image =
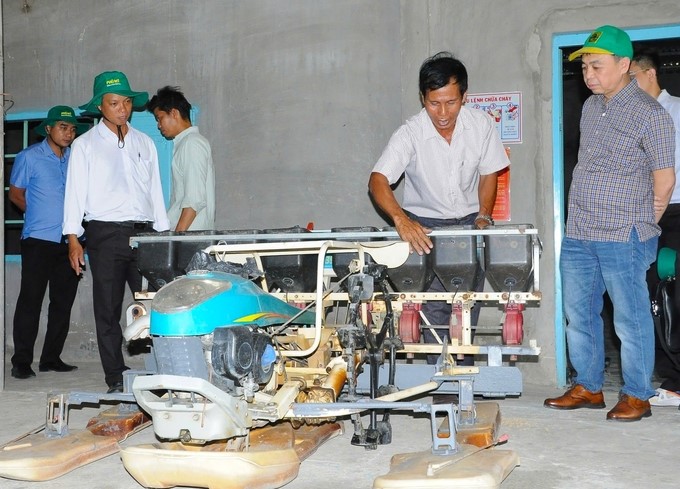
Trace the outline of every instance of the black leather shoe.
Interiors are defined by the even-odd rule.
[[[65,364],[60,358],[56,361],[52,362],[48,362],[39,364],[39,371],[42,372],[52,371],[59,372],[70,372],[75,370],[79,367],[73,365]]]
[[[107,394],[118,393],[122,393],[123,391],[123,382],[121,381],[119,382],[115,382],[109,386],[109,389],[107,390]]]
[[[36,375],[34,371],[32,370],[30,366],[13,366],[11,370],[11,376],[17,379],[27,379],[31,377],[35,377]]]

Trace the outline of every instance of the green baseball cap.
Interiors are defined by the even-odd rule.
[[[102,102],[103,95],[110,93],[132,98],[133,109],[139,109],[144,107],[148,100],[148,92],[136,92],[131,90],[128,80],[125,74],[119,71],[109,71],[101,73],[95,77],[93,88],[93,97],[89,102],[78,107],[87,113],[100,113],[99,107]]]
[[[624,31],[616,27],[609,25],[604,25],[594,30],[586,40],[582,48],[570,54],[567,60],[572,61],[586,53],[595,54],[609,54],[632,59],[633,55],[633,47],[629,35]]]
[[[78,122],[73,109],[68,106],[60,106],[62,105],[53,107],[49,110],[46,118],[40,125],[35,128],[35,132],[40,135],[46,137],[47,135],[45,128],[47,126],[53,126],[56,122],[63,121],[75,125],[77,134],[81,134],[87,130],[89,124]]]

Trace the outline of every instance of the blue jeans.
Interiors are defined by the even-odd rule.
[[[621,342],[621,364],[624,384],[620,392],[645,400],[656,394],[650,383],[654,366],[654,330],[650,301],[645,279],[647,269],[655,259],[658,237],[640,243],[637,232],[633,227],[629,240],[625,242],[608,242],[588,241],[566,238],[562,242],[560,266],[562,279],[564,310],[567,321],[566,334],[570,360],[576,372],[575,383],[593,392],[601,391],[604,381],[604,365],[605,359],[603,321],[601,317],[604,291],[608,292],[613,305],[615,331]]]

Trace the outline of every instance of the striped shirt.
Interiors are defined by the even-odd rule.
[[[607,102],[602,94],[593,95],[587,99],[583,107],[580,126],[581,133],[578,159],[570,188],[566,237],[582,240],[624,242],[628,240],[634,226],[642,242],[660,234],[660,229],[655,222],[653,203],[653,171],[674,167],[674,126],[670,116],[657,101],[641,90],[635,82],[631,82]]]

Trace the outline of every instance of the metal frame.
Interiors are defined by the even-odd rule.
[[[389,268],[401,265],[408,257],[408,248],[395,231],[359,232],[339,232],[319,231],[303,233],[222,234],[217,230],[214,234],[163,236],[148,235],[132,237],[130,243],[134,248],[143,243],[160,243],[170,241],[216,241],[220,243],[204,249],[221,260],[245,263],[246,258],[253,258],[261,268],[260,257],[305,254],[318,254],[316,292],[269,292],[284,301],[310,304],[347,303],[350,299],[346,292],[326,291],[336,274],[325,265],[327,256],[334,253],[358,253],[359,271],[365,263],[365,254],[378,253],[392,249],[393,256],[380,258],[389,261]],[[444,350],[453,355],[474,354],[487,356],[487,364],[464,371],[472,375],[470,392],[487,397],[499,397],[520,395],[522,391],[522,375],[517,367],[503,364],[504,357],[514,362],[520,357],[534,357],[540,355],[540,349],[532,339],[527,346],[488,345],[482,346],[472,345],[469,307],[476,302],[502,304],[514,303],[539,305],[542,297],[539,288],[541,243],[536,229],[528,225],[518,225],[480,230],[460,229],[432,231],[431,236],[452,236],[531,235],[533,278],[531,292],[460,292],[456,293],[408,292],[396,292],[392,301],[393,308],[398,314],[405,302],[443,301],[463,304],[463,343],[453,342],[445,344],[407,344],[398,354],[439,354]],[[433,365],[403,363],[398,370],[399,388],[408,388],[428,382],[437,373]],[[322,313],[325,307],[317,307],[314,341],[311,347],[301,351],[284,352],[285,357],[304,357],[314,352],[319,345],[323,320]],[[435,390],[441,393],[456,393],[460,390],[456,385],[458,378],[442,384]],[[360,392],[367,388],[370,373],[367,368],[358,379]],[[381,302],[371,299],[378,309]],[[381,241],[366,241],[377,238]],[[143,298],[153,297],[147,294]]]

